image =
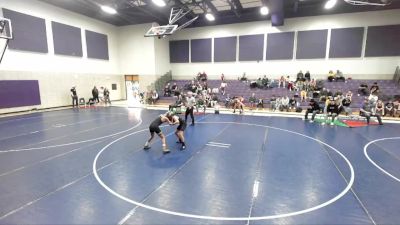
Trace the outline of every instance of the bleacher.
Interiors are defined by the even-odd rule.
[[[325,88],[330,90],[333,94],[340,90],[344,94],[348,91],[353,91],[353,96],[352,107],[357,109],[362,101],[363,96],[358,96],[357,94],[358,88],[361,83],[366,83],[370,87],[375,82],[377,82],[380,88],[380,93],[379,97],[385,101],[394,96],[400,96],[400,88],[399,84],[390,80],[355,80],[349,79],[344,82],[333,82],[323,81]],[[227,80],[227,84],[226,93],[231,96],[244,96],[246,105],[248,105],[248,100],[252,93],[255,93],[256,97],[264,99],[264,107],[269,107],[269,100],[273,95],[277,96],[286,96],[291,97],[299,93],[294,91],[290,91],[286,88],[277,88],[277,87],[266,89],[254,88],[250,88],[250,82],[245,82],[237,80]],[[175,101],[172,97],[162,97],[163,93],[160,92],[160,98],[159,104],[169,104]],[[221,81],[219,80],[208,80],[208,88],[219,88]],[[191,81],[189,80],[173,80],[169,83],[177,83],[178,87],[183,87]],[[226,97],[220,93],[217,95],[220,102],[224,101]],[[309,104],[306,102],[301,103],[301,107],[305,108]],[[298,102],[299,98],[297,98]]]

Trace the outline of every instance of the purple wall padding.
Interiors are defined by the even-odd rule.
[[[41,103],[39,87],[39,84],[37,80],[0,80],[0,108],[8,108],[25,106],[29,106],[40,105]]]
[[[364,27],[357,27],[353,28],[332,29],[331,32],[330,48],[329,53],[329,58],[336,58],[357,57],[361,57],[364,31]]]
[[[229,62],[236,61],[237,38],[238,37],[235,36],[231,37],[214,38],[214,62]]]
[[[82,45],[81,30],[80,28],[52,21],[52,28],[53,36],[54,50],[55,54],[71,56],[76,56],[81,57],[83,56],[82,51]]]
[[[211,62],[211,50],[212,46],[211,39],[192,39],[191,42],[191,62]]]
[[[87,57],[89,58],[100,59],[109,60],[108,43],[108,39],[107,35],[87,30],[85,32],[86,39],[87,53]]]
[[[250,35],[240,36],[239,39],[239,61],[258,61],[263,59],[264,36],[263,34],[258,34],[260,35]]]
[[[181,40],[177,41],[171,41],[169,42],[170,58],[170,63],[188,63],[189,61],[189,40]]]
[[[296,59],[310,59],[325,58],[326,55],[327,37],[328,30],[312,30],[310,31],[300,31],[298,32],[297,41],[297,46]]]
[[[266,56],[266,60],[276,60],[293,59],[294,37],[294,32],[284,32],[280,33],[269,33],[267,37],[267,45]]]
[[[8,18],[11,20],[13,35],[13,39],[9,41],[9,48],[12,49],[26,51],[44,53],[48,53],[48,49],[45,20],[41,18],[36,17],[3,8],[3,17]]]
[[[372,26],[368,27],[365,53],[365,57],[391,56],[400,56],[400,25],[390,25],[386,26]]]

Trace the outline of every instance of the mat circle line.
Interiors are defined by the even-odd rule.
[[[390,137],[386,138],[383,138],[374,140],[368,143],[364,146],[364,154],[371,164],[372,164],[382,172],[390,177],[395,180],[399,182],[400,182],[400,179],[390,173],[381,167],[374,161],[372,160],[368,154],[368,148],[370,145],[380,141],[389,140],[391,140],[400,139],[400,137]]]
[[[355,176],[353,167],[349,160],[339,151],[333,147],[328,144],[321,141],[317,139],[297,132],[275,127],[271,126],[247,123],[229,122],[199,122],[196,124],[228,124],[245,125],[269,128],[299,135],[312,140],[316,141],[321,144],[333,150],[337,153],[344,159],[348,166],[351,174],[350,179],[347,185],[338,195],[331,199],[318,205],[302,210],[292,212],[288,213],[265,216],[251,217],[226,217],[208,216],[185,213],[177,212],[147,205],[133,200],[118,193],[112,189],[103,182],[99,176],[97,172],[97,162],[101,154],[112,145],[117,142],[125,138],[130,136],[141,132],[148,131],[148,129],[139,130],[129,134],[127,134],[111,142],[102,148],[98,153],[94,159],[92,169],[95,177],[98,183],[110,193],[115,196],[127,202],[135,205],[141,207],[158,212],[167,214],[172,215],[190,218],[209,220],[240,221],[246,221],[265,220],[281,218],[293,216],[308,213],[319,209],[327,206],[335,202],[345,195],[351,188],[354,182]]]

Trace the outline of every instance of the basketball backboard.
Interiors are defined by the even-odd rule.
[[[7,39],[12,39],[12,28],[10,19],[0,17],[0,38]]]
[[[145,37],[150,37],[155,36],[162,37],[164,36],[173,34],[174,32],[178,27],[178,25],[164,25],[162,26],[154,26],[149,29],[145,35]]]

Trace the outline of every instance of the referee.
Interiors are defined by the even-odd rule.
[[[185,123],[187,123],[187,118],[189,114],[190,114],[192,121],[191,127],[195,125],[193,112],[196,101],[192,94],[192,92],[188,92],[188,96],[186,98],[185,104],[186,108],[185,117]]]

